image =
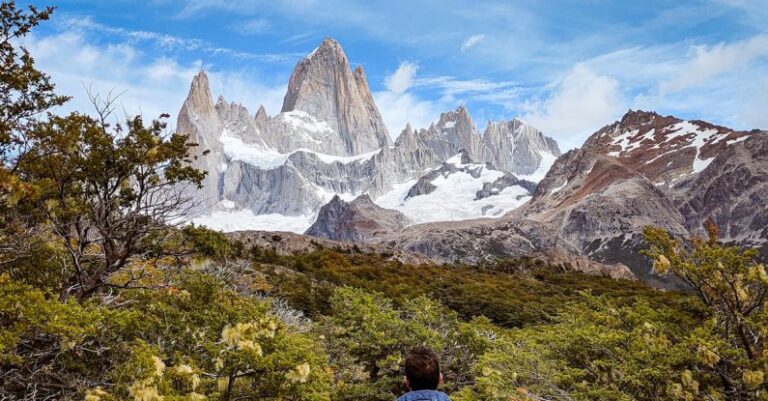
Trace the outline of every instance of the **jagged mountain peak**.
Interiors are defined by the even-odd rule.
[[[198,112],[205,113],[214,111],[213,97],[211,93],[209,80],[206,72],[201,69],[192,80],[185,104],[187,108],[192,109]]]
[[[630,109],[624,114],[619,122],[624,126],[637,126],[646,124],[651,123],[655,120],[661,118],[670,119],[674,119],[674,117],[668,116],[664,117],[653,111],[634,110]]]
[[[265,123],[268,121],[269,117],[264,106],[265,105],[260,105],[254,117],[257,122],[261,124]]]
[[[588,151],[600,153],[620,159],[625,164],[641,171],[645,177],[658,185],[669,185],[689,175],[704,170],[714,157],[730,144],[744,140],[749,133],[737,131],[702,121],[689,121],[670,116],[663,116],[654,112],[636,111],[629,110],[620,120],[604,127],[588,138],[582,148]]]
[[[301,111],[307,113],[318,120],[326,123],[338,135],[343,148],[327,149],[330,153],[338,155],[355,155],[372,151],[391,144],[391,139],[378,109],[375,104],[363,68],[357,68],[354,73],[350,68],[349,61],[340,44],[331,38],[325,38],[318,48],[299,62],[291,75],[281,112]]]
[[[336,56],[341,56],[346,60],[346,55],[342,47],[338,41],[331,37],[326,36],[322,41],[318,47],[314,49],[311,53],[307,55],[305,59],[311,59],[317,56],[327,55]]]
[[[405,128],[401,132],[397,138],[395,142],[395,146],[408,151],[413,151],[418,147],[418,143],[417,132],[415,131],[410,123],[407,123]]]
[[[367,80],[367,79],[364,68],[360,65],[358,65],[354,70],[353,72],[356,79],[362,79]]]
[[[441,113],[440,117],[438,121],[437,125],[443,128],[451,128],[455,125],[449,124],[451,123],[460,124],[466,127],[470,127],[474,129],[474,124],[472,119],[467,109],[464,105],[459,105],[456,110]]]
[[[519,118],[514,118],[510,120],[494,121],[489,122],[483,134],[483,142],[490,150],[494,157],[494,165],[504,170],[527,176],[531,179],[537,181],[542,178],[550,166],[561,153],[557,142],[552,138],[545,136],[541,131]]]
[[[398,231],[405,227],[409,221],[403,214],[397,211],[383,208],[376,205],[368,195],[364,194],[349,202],[342,200],[338,195],[333,197],[328,203],[321,208],[315,221],[305,234],[313,236],[345,241],[365,241],[384,234]]]

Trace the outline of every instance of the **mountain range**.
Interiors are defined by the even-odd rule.
[[[178,118],[177,128],[199,144],[196,166],[209,172],[202,190],[194,193],[198,206],[191,221],[225,231],[291,231],[338,241],[361,242],[424,255],[436,262],[478,262],[537,254],[553,259],[606,264],[616,271],[630,269],[635,276],[655,285],[668,285],[673,279],[651,275],[646,258],[637,253],[643,246],[641,231],[647,225],[662,226],[680,239],[701,234],[704,220],[712,219],[720,229],[724,242],[759,247],[768,255],[768,134],[763,131],[736,131],[702,121],[688,121],[644,111],[630,111],[619,120],[598,130],[579,148],[562,154],[556,141],[520,119],[490,122],[480,133],[465,106],[444,113],[427,128],[404,127],[394,142],[373,99],[363,67],[352,68],[340,44],[327,37],[320,46],[299,62],[291,75],[281,111],[271,117],[262,105],[253,115],[243,106],[220,97],[215,103],[203,70],[193,80]]]

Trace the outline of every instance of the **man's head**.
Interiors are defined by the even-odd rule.
[[[417,347],[410,350],[406,356],[405,367],[405,384],[411,391],[424,390],[436,390],[438,386],[442,383],[442,375],[440,369],[439,360],[437,354],[432,350],[426,347]]]

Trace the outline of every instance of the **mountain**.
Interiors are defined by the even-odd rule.
[[[489,122],[482,139],[491,154],[492,161],[497,168],[513,172],[522,176],[526,176],[537,181],[544,176],[561,152],[556,142],[551,138],[544,136],[539,130],[519,119],[515,118],[510,121]]]
[[[301,112],[319,121],[325,122],[337,135],[331,137],[333,141],[323,141],[323,152],[335,155],[355,155],[376,150],[391,145],[391,140],[382,118],[373,100],[363,68],[359,65],[353,72],[350,68],[348,58],[337,41],[326,37],[317,49],[300,61],[291,75],[281,112],[286,114]]]
[[[580,147],[562,155],[556,142],[520,119],[489,122],[483,132],[478,131],[466,106],[442,113],[429,127],[415,128],[407,124],[393,144],[372,97],[362,68],[352,69],[340,44],[326,38],[317,49],[299,62],[291,76],[281,113],[270,116],[262,105],[254,115],[243,106],[220,97],[214,104],[206,74],[202,71],[193,80],[179,116],[178,128],[200,144],[195,165],[210,172],[203,190],[193,193],[201,207],[194,221],[224,230],[287,230],[337,240],[362,242],[420,253],[440,262],[475,262],[528,255],[559,255],[563,259],[582,257],[607,265],[626,264],[637,277],[660,286],[670,285],[670,278],[651,275],[647,258],[639,254],[644,226],[661,226],[680,239],[702,234],[703,221],[714,220],[729,243],[762,247],[768,259],[768,213],[763,203],[768,193],[767,133],[759,131],[738,131],[697,120],[690,121],[646,111],[629,111],[620,119],[598,130]]]
[[[399,231],[408,224],[408,219],[400,212],[382,208],[373,203],[369,195],[363,195],[350,202],[345,202],[340,197],[336,196],[327,204],[320,209],[317,219],[305,233],[306,235],[340,241],[364,242],[382,233]]]
[[[701,173],[676,183],[672,189],[675,203],[680,210],[690,231],[703,235],[701,228],[705,220],[711,218],[718,226],[721,236],[726,242],[761,248],[763,257],[768,259],[768,209],[765,204],[768,197],[768,134],[753,133],[742,137],[747,139],[732,142],[715,156]]]
[[[472,160],[482,163],[490,163],[497,169],[505,171],[537,181],[541,179],[552,164],[561,153],[555,139],[544,136],[539,130],[516,118],[509,121],[501,121],[489,122],[483,134],[478,132],[467,109],[460,105],[455,111],[442,113],[436,123],[425,129],[415,131],[412,135],[398,138],[397,144],[403,144],[406,140],[414,142],[412,146],[419,146],[432,149],[440,160],[445,160],[464,150]]]
[[[298,62],[291,76],[281,112],[271,117],[262,105],[254,115],[244,106],[221,97],[214,103],[206,73],[201,71],[194,79],[179,116],[178,128],[198,144],[196,166],[209,172],[203,190],[193,194],[200,205],[193,221],[224,230],[249,229],[273,229],[281,227],[302,233],[315,221],[321,207],[336,197],[347,202],[367,194],[376,205],[397,209],[409,216],[410,224],[447,218],[445,213],[422,213],[414,205],[432,202],[437,195],[400,199],[401,192],[420,182],[447,180],[448,185],[461,181],[465,186],[442,189],[453,199],[449,220],[501,215],[522,204],[530,193],[534,184],[516,185],[521,181],[516,174],[547,169],[559,151],[553,140],[518,120],[513,123],[497,122],[498,127],[512,127],[499,142],[487,142],[477,130],[467,109],[462,106],[443,114],[428,128],[414,129],[408,124],[393,144],[373,99],[362,67],[351,70],[347,56],[338,42],[327,37],[313,52]],[[465,152],[478,167],[470,168],[483,174],[469,178],[468,166],[447,172],[446,162],[461,152]]]
[[[193,161],[193,167],[209,172],[203,182],[202,189],[194,192],[194,198],[202,210],[207,210],[219,202],[220,175],[225,158],[221,144],[219,140],[223,127],[213,102],[207,75],[202,71],[193,78],[188,95],[178,115],[177,130],[189,136],[191,142],[197,143],[197,157]]]
[[[711,218],[718,226],[725,241],[741,245],[762,247],[765,255],[768,242],[765,201],[768,190],[768,133],[759,131],[737,131],[700,121],[687,121],[650,112],[630,111],[622,119],[599,130],[586,141],[583,147],[568,152],[560,157],[536,187],[529,202],[496,220],[471,220],[455,223],[437,223],[412,227],[399,233],[397,238],[381,237],[381,243],[397,242],[398,246],[442,260],[476,262],[539,252],[562,252],[585,255],[594,260],[605,263],[623,263],[630,267],[635,275],[647,282],[660,286],[674,284],[674,278],[656,276],[651,273],[648,259],[638,253],[644,246],[642,231],[647,224],[662,227],[680,239],[703,234],[702,223]]]
[[[382,195],[377,200],[378,205],[402,212],[414,223],[461,220],[485,217],[499,217],[529,201],[534,183],[521,180],[510,173],[497,170],[489,163],[485,164],[475,163],[466,150],[463,150],[419,178],[396,186],[393,190]]]

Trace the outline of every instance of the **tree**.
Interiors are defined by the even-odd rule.
[[[694,237],[688,246],[673,238],[663,229],[651,227],[645,229],[644,234],[651,247],[644,253],[654,260],[653,267],[656,272],[663,274],[670,271],[682,279],[708,309],[711,315],[702,333],[703,337],[699,338],[696,352],[701,356],[703,365],[720,379],[729,400],[751,400],[766,399],[768,387],[765,380],[765,373],[768,366],[768,350],[766,342],[768,319],[766,312],[766,295],[768,291],[768,276],[764,266],[757,261],[758,253],[756,249],[743,250],[736,246],[723,246],[718,243],[718,231],[716,225],[710,220],[705,223],[708,239]]]
[[[320,340],[309,333],[299,332],[279,319],[266,300],[244,295],[225,289],[223,283],[203,273],[163,269],[175,286],[117,291],[117,302],[62,302],[43,291],[10,279],[7,274],[0,274],[0,400],[182,400],[193,401],[227,399],[328,401],[332,376]]]
[[[76,113],[64,117],[50,116],[48,120],[37,123],[28,133],[27,144],[29,149],[19,164],[19,177],[37,188],[38,193],[30,203],[29,213],[35,216],[38,224],[49,226],[65,256],[59,260],[63,270],[69,272],[60,290],[62,300],[75,293],[79,299],[84,299],[107,284],[109,275],[123,268],[138,256],[162,256],[162,248],[157,245],[172,224],[177,223],[191,205],[190,187],[200,186],[205,173],[191,167],[190,151],[196,144],[189,142],[186,135],[166,132],[165,115],[147,125],[139,115],[112,126],[108,121],[112,113],[112,101],[100,103],[96,100],[98,119]],[[130,281],[120,285],[130,286]]]
[[[403,374],[404,355],[411,347],[423,345],[433,348],[439,354],[445,382],[442,388],[449,393],[474,382],[470,368],[487,347],[487,340],[469,325],[461,324],[456,313],[425,297],[417,297],[406,302],[401,309],[396,309],[391,300],[380,293],[370,293],[349,287],[338,287],[331,296],[331,313],[320,328],[326,340],[326,345],[336,375],[337,393],[335,400],[390,400],[400,393]]]
[[[5,262],[16,260],[28,248],[31,229],[22,216],[17,213],[16,206],[21,199],[34,193],[34,188],[21,180],[16,176],[19,160],[26,154],[28,130],[36,123],[36,118],[50,108],[64,103],[68,98],[54,94],[54,86],[48,75],[36,69],[34,60],[25,48],[18,45],[19,41],[41,22],[48,19],[53,11],[50,6],[41,10],[31,5],[26,11],[17,7],[15,1],[3,1],[0,5],[0,96],[0,266]]]

